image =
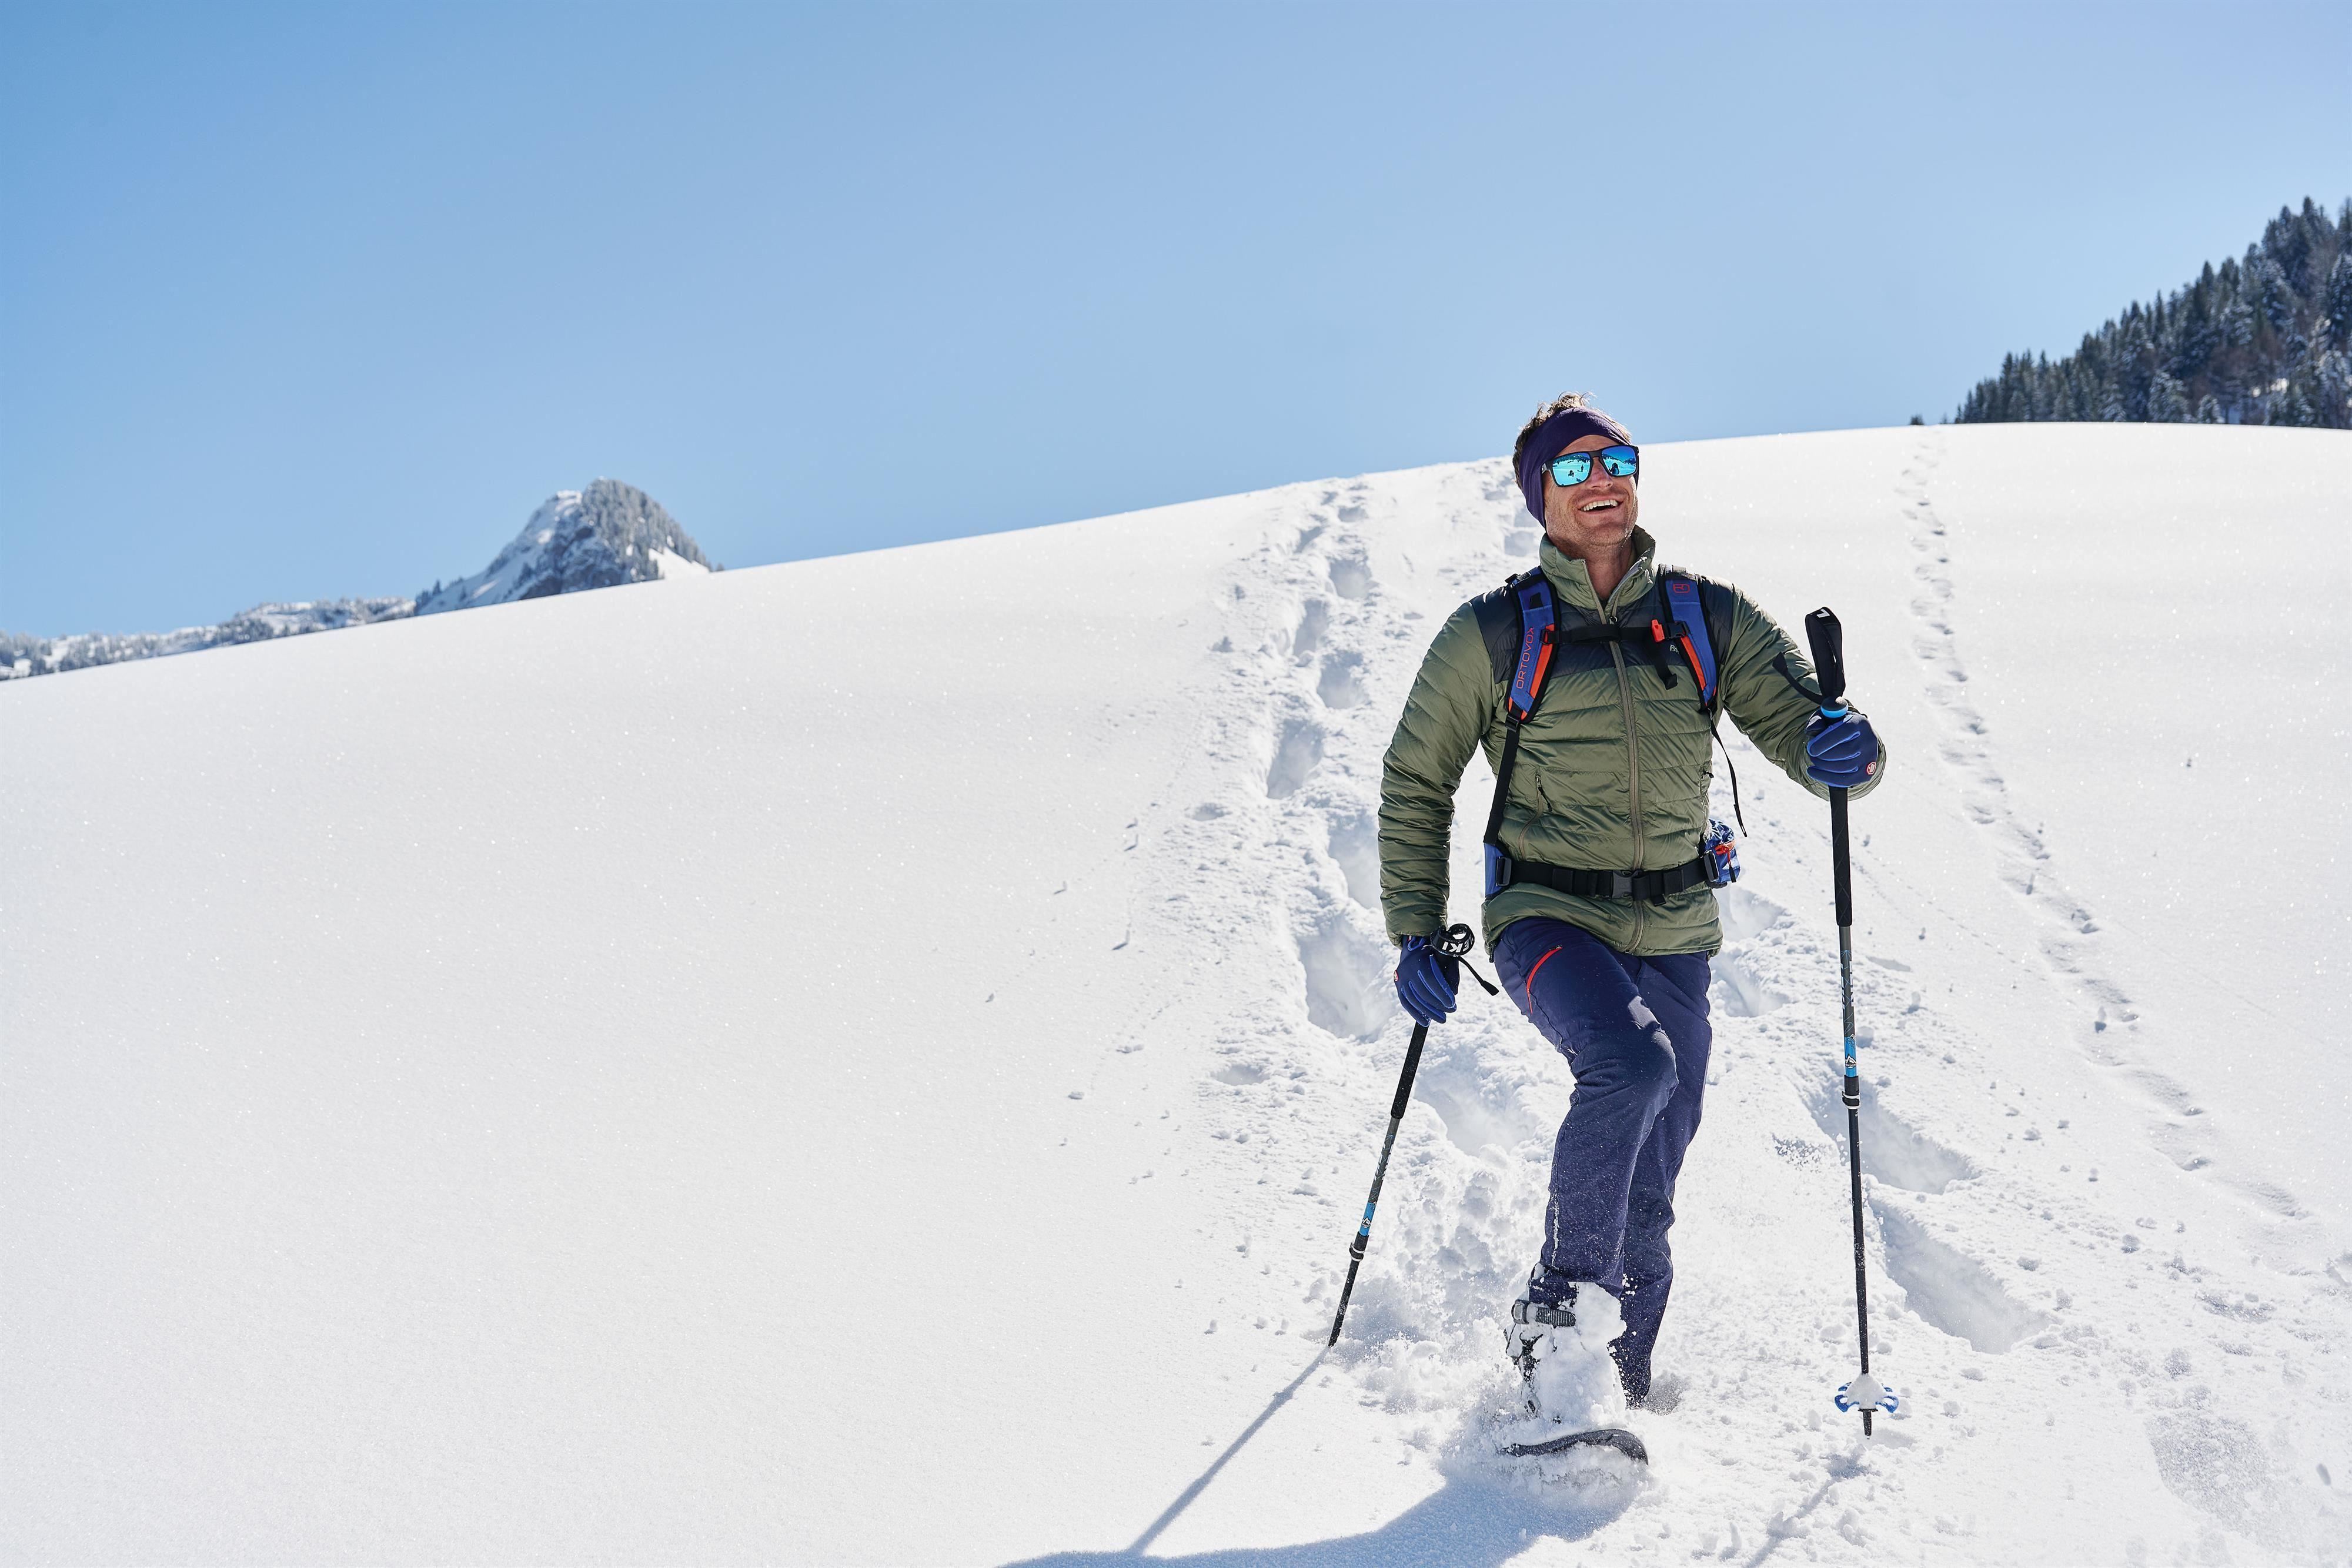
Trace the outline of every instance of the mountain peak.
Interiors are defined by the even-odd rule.
[[[599,477],[583,491],[560,491],[538,508],[524,528],[481,573],[435,587],[415,598],[369,598],[260,604],[216,625],[190,627],[165,633],[87,633],[48,639],[0,632],[0,680],[278,638],[446,611],[719,570],[674,518],[645,492],[617,480]]]
[[[528,523],[482,572],[427,590],[417,597],[415,613],[423,614],[673,577],[702,574],[719,570],[669,514],[646,493],[621,481],[600,477],[582,491],[560,491],[536,510]]]

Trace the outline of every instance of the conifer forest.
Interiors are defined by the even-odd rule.
[[[2352,429],[2352,201],[2344,202],[2333,218],[2306,197],[2299,211],[2283,207],[2242,256],[2206,265],[2194,282],[2129,308],[2084,338],[2074,352],[2056,361],[2032,351],[2005,356],[1998,375],[1980,381],[1958,407],[1954,422],[2112,421],[2270,424]]]

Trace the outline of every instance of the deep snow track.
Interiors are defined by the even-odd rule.
[[[1911,605],[1919,628],[1912,645],[1939,717],[1938,755],[1963,782],[1961,807],[1988,837],[2004,883],[2020,899],[2043,962],[2061,992],[2072,990],[2076,1042],[2094,1061],[2116,1069],[2146,1095],[2153,1141],[2183,1171],[2206,1171],[2212,1166],[2212,1124],[2193,1089],[2151,1064],[2137,1048],[2138,1016],[2123,988],[2105,972],[2098,918],[2061,878],[2041,829],[2025,823],[2000,770],[1988,722],[1969,697],[1969,674],[1959,653],[1948,528],[1935,507],[1931,485],[1945,432],[1921,434],[1897,491],[1911,528],[1919,591]],[[2293,1216],[2299,1206],[2284,1189],[2266,1182],[2239,1180],[2239,1189],[2281,1215]]]
[[[1870,1444],[1828,1402],[1853,1359],[1826,810],[1734,738],[1750,829],[1717,962],[1708,1112],[1677,1197],[1677,1288],[1658,1360],[1674,1408],[1635,1417],[1656,1462],[1639,1486],[1546,1484],[1492,1458],[1489,1418],[1510,1396],[1496,1324],[1531,1259],[1568,1071],[1507,1004],[1475,992],[1432,1040],[1342,1345],[1320,1349],[1406,1032],[1389,996],[1373,827],[1381,750],[1439,619],[1532,558],[1537,538],[1499,462],[1320,483],[1053,529],[538,602],[0,688],[0,743],[32,786],[0,800],[0,1144],[12,1162],[0,1245],[0,1557],[47,1562],[452,1559],[1284,1563],[2347,1562],[2352,1541],[2336,1487],[2352,1469],[2352,1181],[2334,1146],[2352,1075],[2333,1005],[2341,894],[2303,883],[2306,825],[2343,808],[2345,437],[2265,430],[2001,427],[1870,432],[1652,447],[1643,514],[1671,560],[1741,582],[1788,625],[1826,601],[1846,622],[1854,695],[1891,739],[1895,772],[1854,813],[1874,1362],[1906,1401]],[[2276,603],[2273,560],[2305,559],[2322,627],[2287,627],[2294,681],[2232,691],[2234,718],[2277,762],[2264,789],[2213,779],[2216,688],[2179,605]],[[1454,917],[1470,919],[1487,777],[1475,763],[1457,821]],[[2233,497],[2168,511],[2184,443]],[[914,606],[926,655],[881,660],[873,631]]]

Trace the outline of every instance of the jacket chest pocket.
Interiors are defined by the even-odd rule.
[[[1597,669],[1587,664],[1551,674],[1536,712],[1522,732],[1520,767],[1528,779],[1528,793],[1540,801],[1549,815],[1623,800],[1631,758],[1625,722],[1624,689],[1604,648]]]

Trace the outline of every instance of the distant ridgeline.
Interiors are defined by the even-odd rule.
[[[2114,421],[2273,424],[2352,429],[2352,200],[2343,204],[2333,221],[2306,197],[2299,213],[2284,207],[2242,259],[2207,265],[2196,282],[2127,311],[2084,338],[2077,351],[2055,362],[2033,353],[2005,356],[1999,376],[1980,382],[1958,408],[1954,422]]]
[[[525,528],[480,573],[429,589],[415,598],[348,599],[258,605],[218,624],[157,633],[82,633],[46,640],[0,631],[0,679],[51,673],[527,599],[720,570],[659,505],[632,486],[601,477],[582,492],[560,492],[539,508]]]

